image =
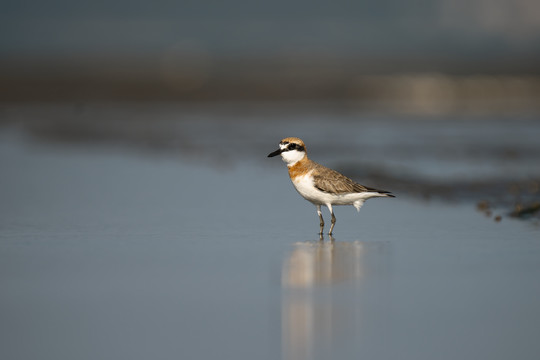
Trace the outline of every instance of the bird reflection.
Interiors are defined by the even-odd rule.
[[[304,359],[327,358],[331,355],[332,339],[345,329],[355,326],[355,319],[348,319],[355,309],[347,308],[347,302],[339,301],[340,305],[334,304],[333,297],[332,285],[339,283],[351,283],[356,286],[364,276],[364,268],[362,260],[367,248],[366,244],[358,241],[354,242],[320,241],[295,243],[290,254],[284,261],[282,271],[282,286],[283,290],[282,307],[282,336],[283,358],[298,360]]]
[[[282,283],[284,287],[293,288],[307,288],[319,285],[335,283],[345,280],[358,279],[362,277],[361,259],[365,244],[358,241],[350,243],[344,242],[336,242],[332,237],[330,242],[301,242],[294,244],[294,248],[287,260],[284,263],[282,275]]]

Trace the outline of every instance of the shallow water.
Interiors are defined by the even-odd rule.
[[[260,165],[249,159],[218,168],[184,158],[105,145],[70,145],[37,141],[14,130],[3,130],[0,140],[0,205],[1,357],[7,359],[119,359],[221,358],[228,359],[483,359],[536,359],[539,353],[540,312],[537,305],[540,297],[540,244],[537,225],[504,218],[499,224],[484,217],[467,204],[418,201],[405,195],[392,199],[370,199],[358,215],[352,207],[338,207],[335,241],[318,241],[318,220],[313,206],[299,197],[290,184],[283,164],[262,154]]]

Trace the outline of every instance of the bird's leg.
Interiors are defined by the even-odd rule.
[[[336,221],[336,219],[333,212],[332,206],[329,204],[327,204],[327,206],[331,214],[331,226],[330,228],[329,235],[332,235],[333,229],[335,225]]]
[[[336,219],[333,212],[331,212],[331,225],[329,233],[329,235],[332,235],[333,229],[335,225],[336,221]]]
[[[321,207],[320,205],[316,205],[317,209],[317,211],[320,221],[320,230],[319,234],[321,235],[323,234],[324,222],[322,215]]]

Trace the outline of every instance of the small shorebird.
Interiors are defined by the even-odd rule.
[[[395,197],[391,192],[367,187],[357,183],[336,171],[323,166],[308,159],[304,142],[300,139],[295,137],[288,137],[280,141],[279,145],[279,149],[269,154],[268,157],[273,157],[281,154],[282,159],[287,165],[290,178],[298,193],[307,200],[316,205],[317,211],[320,221],[320,233],[322,236],[324,225],[321,209],[321,205],[327,206],[331,214],[331,226],[328,234],[331,235],[336,221],[332,206],[335,205],[353,205],[359,211],[365,200],[374,197]]]

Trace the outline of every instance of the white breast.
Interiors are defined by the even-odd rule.
[[[312,170],[305,175],[297,176],[292,180],[293,184],[298,192],[302,196],[307,200],[315,204],[325,204],[327,199],[324,199],[324,193],[319,190],[314,186],[313,179],[311,176]]]

